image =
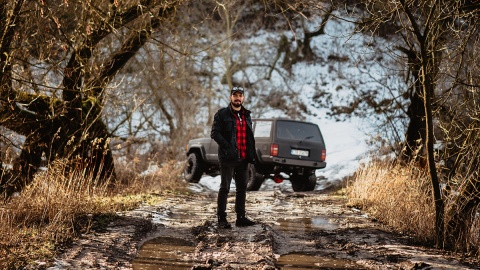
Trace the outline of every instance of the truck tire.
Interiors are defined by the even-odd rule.
[[[316,173],[313,173],[306,179],[304,187],[304,191],[312,191],[314,190],[316,186],[317,178],[315,174]]]
[[[204,172],[204,169],[202,160],[200,154],[199,154],[195,152],[190,154],[187,158],[187,160],[184,167],[184,178],[187,182],[194,183],[198,183],[200,180]]]
[[[264,180],[264,175],[257,173],[256,169],[254,165],[255,164],[248,164],[247,183],[247,191],[258,191],[262,184]]]
[[[315,188],[317,179],[314,172],[310,174],[298,175],[292,175],[291,180],[292,187],[295,192],[309,191],[313,191]]]

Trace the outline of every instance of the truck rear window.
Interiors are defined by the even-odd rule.
[[[322,142],[322,136],[319,129],[317,125],[313,124],[296,122],[290,121],[278,121],[277,124],[276,135],[278,138],[293,139],[302,140],[306,140],[318,142]]]
[[[254,136],[257,137],[266,137],[266,138],[270,137],[272,125],[272,121],[255,121],[254,124]]]

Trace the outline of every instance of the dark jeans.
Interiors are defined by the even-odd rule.
[[[237,216],[245,216],[246,189],[247,183],[247,169],[248,163],[245,161],[240,161],[236,162],[225,162],[221,163],[220,167],[221,175],[221,181],[218,195],[217,206],[217,213],[218,217],[226,217],[226,210],[228,194],[230,189],[232,178],[234,178],[236,187],[236,191],[235,210]]]

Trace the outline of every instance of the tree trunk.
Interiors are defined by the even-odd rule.
[[[414,83],[410,87],[409,91],[410,95],[410,104],[407,111],[407,114],[410,120],[406,132],[404,146],[400,158],[402,162],[406,163],[415,162],[422,168],[426,167],[425,154],[424,147],[426,139],[425,105],[422,96],[423,91],[420,79],[421,65],[417,56],[416,52],[412,49],[398,48],[407,55],[410,74],[413,78]]]
[[[440,185],[437,173],[434,157],[434,145],[433,126],[432,105],[434,86],[434,84],[429,75],[423,72],[424,86],[424,93],[426,121],[427,126],[426,133],[427,161],[429,171],[432,185],[432,189],[435,205],[436,219],[435,217],[436,240],[436,244],[437,248],[443,248],[444,240],[444,201],[441,195],[440,189]]]
[[[425,111],[426,133],[425,142],[427,153],[427,163],[430,175],[436,215],[435,222],[436,245],[439,249],[444,243],[444,201],[441,195],[439,179],[437,173],[434,155],[433,112],[434,92],[436,84],[436,78],[441,60],[441,53],[439,49],[441,44],[442,37],[439,29],[428,24],[421,28],[409,5],[406,1],[402,0],[400,2],[411,24],[420,48],[418,61],[421,63],[421,67],[419,80],[423,90],[424,105]],[[429,6],[429,16],[435,16],[440,3],[436,2]]]

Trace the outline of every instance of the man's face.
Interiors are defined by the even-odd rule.
[[[232,95],[231,93],[230,100],[233,107],[238,108],[242,106],[244,99],[244,95],[242,93],[238,92],[234,92]]]

